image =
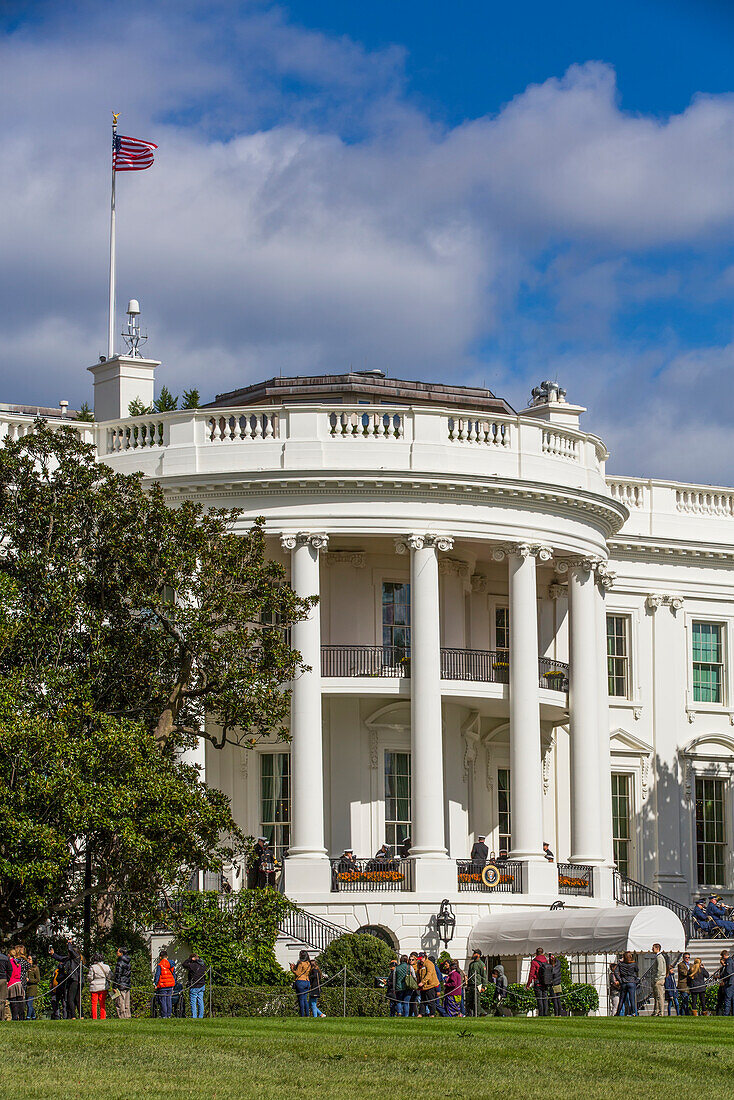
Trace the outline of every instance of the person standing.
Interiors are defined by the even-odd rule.
[[[622,1017],[626,1015],[637,1016],[637,983],[639,971],[632,952],[626,951],[618,965],[618,970],[621,992],[620,1004],[615,1015]]]
[[[393,1017],[399,1014],[399,1002],[397,988],[397,971],[398,963],[396,959],[390,961],[388,974],[385,988],[389,1006],[389,1016]]]
[[[438,994],[440,987],[440,982],[436,966],[432,960],[421,953],[418,968],[418,985],[422,1004],[426,1005],[426,1015],[431,1015],[432,1012],[439,1015],[446,1015],[445,1011],[438,1001]]]
[[[665,999],[667,1003],[667,1016],[671,1015],[671,1008],[675,1006],[675,1011],[677,1016],[681,1015],[680,1008],[675,971],[673,966],[669,965],[664,985],[665,991]]]
[[[467,1007],[468,1014],[476,1017],[488,1015],[481,1005],[481,994],[486,989],[488,982],[488,975],[486,966],[479,951],[474,951],[468,969]]]
[[[0,952],[0,1022],[4,1021],[5,1011],[8,1001],[8,986],[12,973],[12,969],[9,956]]]
[[[655,943],[652,948],[654,956],[652,967],[653,992],[654,1000],[654,1009],[651,1015],[654,1017],[662,1017],[665,1006],[665,983],[668,970],[668,965],[660,944]]]
[[[187,972],[189,1001],[192,1019],[204,1019],[204,1001],[207,967],[197,953],[193,952],[182,964],[182,968]]]
[[[117,993],[115,1004],[118,1019],[131,1019],[131,1013],[130,1001],[132,980],[132,969],[130,957],[127,948],[121,946],[117,951],[117,956],[112,981],[112,987]]]
[[[479,835],[477,842],[475,842],[472,848],[470,857],[471,861],[475,866],[475,870],[481,870],[487,863],[489,852],[486,842],[486,837],[483,835]]]
[[[546,972],[545,968],[549,965],[542,948],[538,947],[531,963],[526,988],[532,987],[535,995],[537,1008],[539,1016],[546,1016],[548,1012],[547,990],[551,983],[550,979],[552,975]]]
[[[24,994],[22,976],[21,961],[17,953],[19,948],[15,947],[10,952],[11,975],[8,984],[8,997],[10,1004],[11,1016],[14,1021],[24,1019]]]
[[[309,975],[309,1007],[313,1018],[324,1018],[326,1014],[321,1010],[318,1003],[323,982],[323,974],[315,959],[311,964]]]
[[[96,955],[92,964],[89,969],[87,977],[89,984],[91,999],[91,1011],[92,1019],[96,1020],[99,1012],[99,1019],[106,1020],[106,1000],[108,983],[112,974],[111,969],[100,955]]]
[[[251,854],[247,875],[247,882],[248,888],[254,888],[258,887],[261,862],[262,855],[267,845],[267,838],[263,837],[258,837]]]
[[[690,959],[690,953],[684,953],[679,961],[677,969],[677,988],[681,1015],[690,1015],[690,1000],[688,976],[691,964]]]
[[[63,996],[65,1002],[67,1019],[76,1019],[77,1010],[81,1019],[82,956],[81,952],[71,938],[66,938],[66,945],[67,953],[63,955],[56,953],[52,947],[49,948],[49,955],[56,961],[60,963],[60,970],[59,985],[63,984],[64,991]]]
[[[555,858],[553,851],[551,850],[548,842],[543,842],[543,854],[545,858],[548,862],[554,862]]]
[[[491,979],[495,989],[495,1014],[498,1015],[500,1007],[507,995],[508,987],[508,982],[502,964],[498,964],[492,971]]]
[[[560,958],[550,953],[548,959],[552,968],[549,995],[551,1001],[553,1005],[554,1015],[557,1017],[565,1014],[562,1004],[562,968]]]
[[[721,1015],[728,1016],[734,1016],[734,958],[726,951],[726,958],[723,962],[721,981],[721,987],[723,991],[723,998]]]
[[[612,961],[609,965],[608,980],[609,1015],[616,1016],[619,1007],[621,996],[621,983],[619,978],[618,963]]]
[[[397,1001],[397,1015],[403,1017],[409,1016],[410,1006],[410,998],[412,990],[407,983],[407,977],[409,968],[407,955],[401,955],[395,974],[395,981]]]
[[[444,1006],[448,1017],[462,1016],[461,1005],[463,982],[463,977],[456,959],[451,959],[449,963],[445,964],[444,995]]]
[[[299,1015],[303,1017],[309,1017],[310,978],[311,964],[309,953],[304,949],[299,952],[299,961],[295,964],[291,963],[290,968],[294,975],[295,983],[295,991],[298,997]]]
[[[167,956],[166,949],[161,949],[154,977],[154,982],[161,1018],[170,1019],[172,1015],[172,995],[175,984],[174,968]]]
[[[701,959],[696,957],[689,971],[688,977],[691,1005],[692,1016],[706,1015],[705,1000],[706,982],[710,977],[709,973],[703,965]]]
[[[38,989],[41,978],[39,968],[36,964],[32,956],[28,956],[28,969],[26,987],[27,1020],[36,1020],[37,1018],[35,1011],[35,1001],[38,994]]]

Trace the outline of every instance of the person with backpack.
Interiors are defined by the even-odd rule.
[[[188,973],[188,992],[192,1019],[204,1019],[204,1004],[205,984],[207,969],[206,965],[194,951],[182,964],[182,968]]]
[[[106,1020],[106,1001],[108,985],[112,973],[111,968],[98,954],[88,971],[88,979],[91,997],[91,1011],[92,1019],[96,1020],[99,1012],[99,1019]]]
[[[548,993],[549,998],[553,1005],[554,1015],[558,1017],[566,1014],[562,1004],[562,968],[560,958],[550,953],[548,957],[551,968],[551,981]]]
[[[126,947],[122,947],[117,949],[117,956],[112,981],[112,986],[115,993],[115,1008],[119,1019],[131,1019],[130,999],[132,979],[132,967],[130,957]]]
[[[553,969],[544,953],[542,948],[538,947],[535,952],[535,956],[531,962],[526,988],[532,987],[535,994],[538,1016],[546,1016],[548,1012],[548,990],[552,983]]]
[[[8,985],[8,996],[10,1004],[11,1015],[13,1020],[21,1020],[25,1018],[25,1011],[23,977],[23,973],[21,965],[21,959],[18,948],[13,948],[10,953],[11,976]]]
[[[161,1017],[169,1020],[172,1016],[172,996],[174,987],[176,983],[174,969],[167,955],[166,949],[161,949],[154,977],[154,983]]]

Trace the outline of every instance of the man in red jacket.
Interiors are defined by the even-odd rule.
[[[548,1012],[548,988],[551,982],[545,980],[547,976],[544,968],[549,966],[548,960],[544,953],[542,948],[538,947],[531,963],[526,988],[533,987],[539,1016],[546,1016]]]

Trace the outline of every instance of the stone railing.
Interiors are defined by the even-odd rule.
[[[632,482],[615,479],[607,479],[609,487],[612,497],[624,505],[630,510],[644,507],[645,503],[645,488],[643,484],[638,482]]]
[[[698,488],[681,488],[676,490],[676,509],[680,512],[706,516],[729,517],[734,516],[734,491],[728,492]]]
[[[542,435],[542,449],[543,453],[575,461],[579,460],[579,446],[578,435],[556,429],[544,428]]]
[[[484,444],[497,447],[511,447],[511,424],[507,420],[454,416],[449,416],[446,420],[449,440],[453,442]]]
[[[675,540],[697,540],[714,547],[718,541],[729,547],[734,541],[734,489],[723,487],[687,484],[653,479],[626,478],[611,476],[606,478],[608,488],[613,499],[626,506],[630,513],[629,518],[617,537],[623,542],[626,535]]]

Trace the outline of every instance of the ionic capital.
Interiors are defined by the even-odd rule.
[[[655,612],[660,606],[668,606],[672,613],[682,609],[684,602],[682,597],[668,594],[652,593],[647,595],[645,603],[648,610]]]
[[[323,558],[327,566],[331,565],[344,564],[360,569],[364,568],[366,563],[366,555],[364,551],[328,551]]]
[[[520,542],[500,545],[493,548],[492,553],[493,560],[498,561],[502,561],[506,557],[512,555],[518,556],[524,559],[531,556],[537,557],[539,561],[546,562],[550,561],[553,556],[552,548],[544,544],[537,544]]]
[[[453,548],[454,542],[452,537],[444,535],[437,535],[429,533],[414,533],[394,539],[396,554],[405,554],[410,550],[419,550],[425,547],[435,547],[438,551],[447,552]]]
[[[471,576],[471,588],[472,592],[481,594],[486,593],[488,586],[488,578],[486,575],[476,573]]]
[[[468,563],[457,559],[447,558],[442,558],[439,563],[439,573],[443,575],[451,575],[459,577],[467,581],[470,575]]]
[[[284,550],[292,550],[301,545],[309,545],[318,551],[323,551],[328,547],[329,537],[327,534],[320,532],[300,532],[293,534],[281,534],[281,545]]]
[[[549,596],[552,600],[556,600],[567,597],[568,593],[567,587],[559,582],[552,582],[549,586]]]
[[[560,574],[566,574],[569,570],[574,569],[582,570],[587,572],[594,573],[598,570],[599,566],[604,564],[604,559],[592,556],[584,556],[582,557],[573,557],[558,559],[555,566],[556,572]]]

